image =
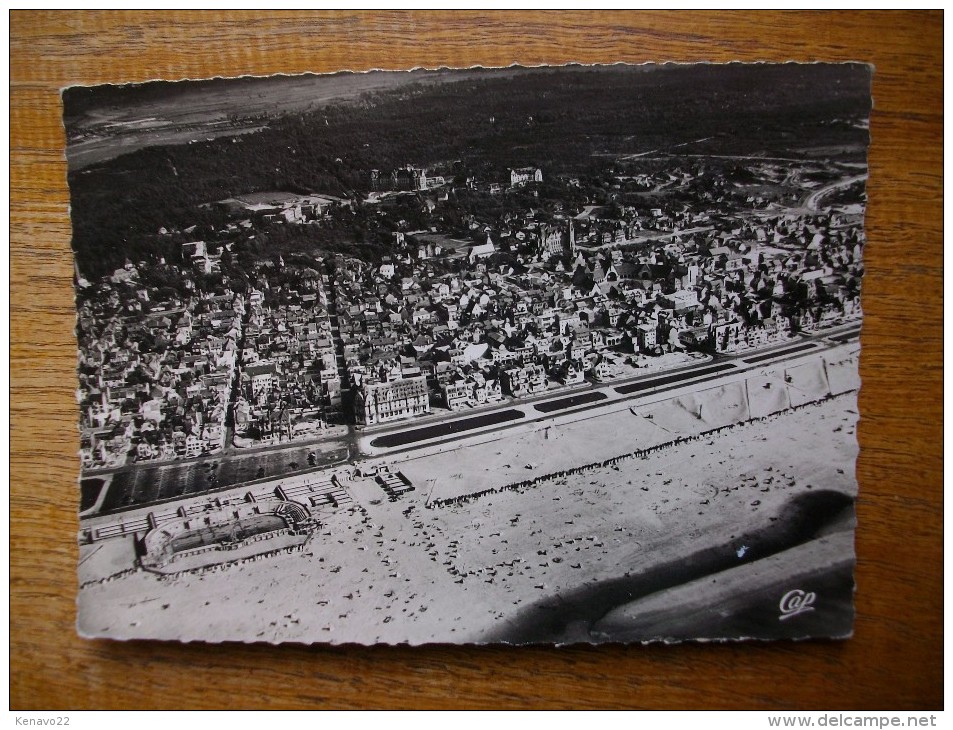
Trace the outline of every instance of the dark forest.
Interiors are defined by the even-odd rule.
[[[622,156],[654,151],[690,154],[811,157],[819,146],[838,151],[839,159],[863,161],[868,133],[853,122],[869,114],[870,70],[864,65],[735,65],[539,69],[500,77],[489,70],[484,77],[409,86],[332,103],[314,111],[276,116],[260,132],[187,144],[149,147],[69,174],[74,247],[80,269],[87,275],[98,276],[129,260],[171,255],[182,239],[159,234],[160,229],[181,230],[194,225],[210,230],[224,223],[224,213],[202,205],[238,194],[270,190],[325,193],[351,198],[367,190],[369,169],[387,170],[409,164],[492,180],[501,177],[507,168],[534,164],[550,173],[597,174]],[[175,94],[175,85],[165,84],[151,93]],[[90,104],[90,92],[74,95],[77,104]]]

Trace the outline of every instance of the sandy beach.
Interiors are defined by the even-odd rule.
[[[725,582],[737,616],[750,609],[745,590],[776,612],[777,600],[762,575],[780,590],[808,575],[852,564],[852,500],[855,495],[856,393],[850,393],[688,440],[639,457],[541,480],[533,486],[492,494],[460,504],[427,508],[432,485],[423,484],[397,502],[388,502],[372,479],[350,481],[354,504],[326,515],[304,546],[209,569],[166,576],[129,570],[127,541],[103,542],[86,573],[115,576],[85,583],[78,597],[78,625],[83,634],[121,639],[146,638],[217,641],[221,640],[384,643],[470,642],[535,640],[518,632],[532,606],[621,578],[646,576],[656,567],[693,561],[701,553],[721,556],[712,565],[718,575],[743,566],[753,580]],[[586,421],[433,456],[419,467],[478,492],[481,474],[503,473],[517,481],[543,475],[557,463],[590,463],[619,454],[616,437],[658,437],[680,426],[657,412],[652,418],[626,410],[601,416],[599,424]],[[592,621],[541,641],[652,640],[677,635],[678,607],[696,593],[668,586],[634,602],[601,607]],[[830,523],[813,521],[833,534],[771,535],[772,526],[798,511],[799,500],[826,514],[831,504],[847,514]],[[708,586],[708,594],[716,603],[726,596]],[[568,429],[585,429],[594,436],[589,441]],[[409,461],[399,467],[412,476],[417,466]],[[759,554],[759,541],[772,546],[770,554]],[[734,564],[725,565],[724,552],[737,556]],[[678,409],[668,409],[670,419],[681,419]],[[591,441],[601,439],[608,445],[600,451]],[[810,372],[803,374],[804,388],[811,386]]]

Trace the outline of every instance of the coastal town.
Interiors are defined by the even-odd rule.
[[[703,65],[480,69],[185,82],[64,91],[75,262],[80,430],[77,629],[86,637],[252,642],[549,644],[849,636],[852,630],[858,398],[871,69],[857,64]],[[810,612],[789,613],[790,595],[813,596]]]
[[[390,422],[433,418],[677,368],[722,354],[738,354],[861,318],[863,178],[846,164],[812,162],[796,165],[754,158],[726,163],[698,158],[615,162],[599,176],[581,177],[535,167],[508,169],[496,179],[481,179],[446,165],[436,171],[410,165],[391,171],[369,170],[367,191],[348,198],[316,193],[257,192],[210,202],[226,223],[160,232],[176,242],[177,256],[132,261],[96,282],[77,273],[82,464],[89,471],[292,443],[305,443]],[[369,258],[307,248],[277,254],[255,243],[271,234],[294,228],[297,236],[346,225],[359,216],[370,221],[384,253]]]

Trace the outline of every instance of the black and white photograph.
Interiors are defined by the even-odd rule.
[[[324,644],[562,644],[850,638],[854,620],[855,513],[861,302],[872,67],[857,63],[735,63],[475,68],[157,81],[62,90],[77,305],[78,633],[93,638]]]

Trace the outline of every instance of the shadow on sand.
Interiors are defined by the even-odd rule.
[[[672,605],[670,623],[654,621],[649,635],[639,635],[638,625],[620,628],[616,621],[599,624],[610,612],[634,601],[776,555],[826,535],[850,529],[854,526],[854,499],[836,491],[816,491],[797,496],[788,502],[774,521],[763,527],[738,535],[736,539],[636,573],[576,588],[535,602],[522,610],[503,627],[483,640],[519,644],[550,643],[589,643],[647,641],[667,639],[795,638],[809,636],[839,636],[849,634],[853,616],[853,554],[816,572],[805,584],[805,590],[823,591],[825,610],[812,612],[808,621],[778,622],[777,596],[763,586],[752,586],[749,596],[732,596],[732,609],[686,622],[678,605]],[[749,547],[741,560],[736,551],[741,544]]]

